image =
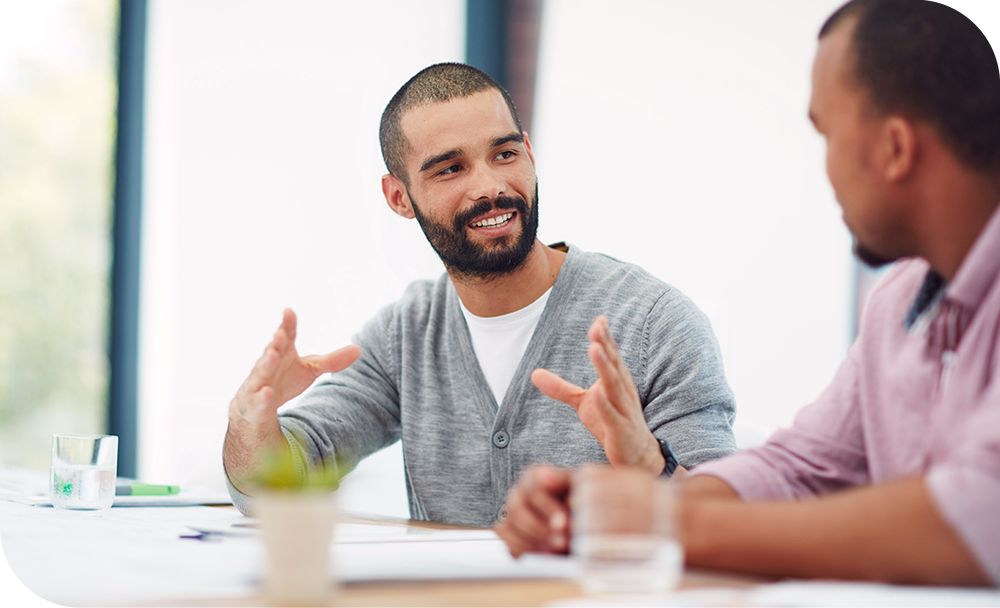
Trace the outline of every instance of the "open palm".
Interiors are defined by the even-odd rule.
[[[355,345],[350,345],[324,355],[300,356],[295,346],[297,320],[294,311],[285,308],[282,322],[248,377],[238,391],[234,400],[244,418],[250,421],[272,418],[280,406],[300,394],[314,382],[321,373],[341,371],[350,365],[360,356],[360,348]]]
[[[588,389],[584,389],[547,370],[537,368],[532,374],[532,381],[543,393],[572,407],[584,425],[602,445],[610,463],[616,466],[630,465],[647,466],[654,470],[657,465],[662,466],[662,459],[657,442],[645,422],[641,403],[631,375],[608,331],[607,320],[602,316],[594,321],[588,333],[590,343],[588,354],[599,376],[597,381]]]

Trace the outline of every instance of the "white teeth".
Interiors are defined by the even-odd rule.
[[[489,227],[501,225],[512,219],[513,213],[508,213],[502,215],[480,221],[472,224],[475,227]]]

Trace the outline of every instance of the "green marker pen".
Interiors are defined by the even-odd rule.
[[[161,485],[132,482],[117,482],[115,494],[121,496],[161,496],[174,495],[180,492],[179,486],[171,485]]]

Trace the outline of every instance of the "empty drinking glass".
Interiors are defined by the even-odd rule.
[[[676,533],[674,488],[664,480],[653,478],[643,473],[617,471],[605,467],[583,469],[575,478],[571,497],[572,513],[572,551],[578,562],[581,583],[587,593],[644,594],[660,593],[670,590],[678,583],[683,567],[683,551]]]

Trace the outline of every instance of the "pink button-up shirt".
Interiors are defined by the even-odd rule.
[[[799,412],[791,428],[778,430],[765,445],[698,467],[696,474],[711,474],[728,482],[745,500],[790,499],[823,494],[849,487],[923,475],[940,512],[995,582],[1000,584],[1000,335],[1000,209],[990,219],[951,283],[945,285],[923,260],[900,261],[873,290],[866,307],[859,335],[831,384],[816,401]]]

